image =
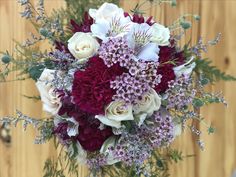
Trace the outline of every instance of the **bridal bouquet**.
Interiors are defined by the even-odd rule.
[[[21,5],[26,8],[22,16],[35,21],[34,25],[39,33],[39,36],[32,34],[32,39],[27,41],[23,44],[17,44],[17,51],[22,53],[22,60],[17,60],[7,52],[3,53],[2,62],[6,69],[1,74],[2,82],[11,70],[20,70],[20,81],[29,78],[35,80],[44,110],[47,114],[47,119],[38,119],[30,118],[17,110],[17,117],[7,117],[0,119],[5,125],[17,123],[22,120],[25,129],[28,124],[32,124],[40,131],[35,141],[38,145],[54,138],[62,148],[70,164],[69,172],[78,175],[77,164],[85,164],[91,169],[91,173],[95,176],[103,175],[118,176],[167,176],[167,165],[169,161],[177,161],[183,158],[181,152],[175,150],[170,147],[176,137],[180,135],[184,129],[190,129],[192,133],[196,135],[196,142],[202,150],[205,144],[200,138],[201,131],[199,130],[196,122],[204,122],[198,111],[201,106],[213,103],[226,103],[220,93],[207,93],[203,87],[220,79],[229,80],[235,80],[235,78],[219,71],[216,67],[212,66],[210,61],[201,58],[201,51],[205,51],[209,45],[214,45],[219,41],[219,36],[206,44],[200,39],[198,44],[191,46],[187,44],[182,48],[177,46],[181,35],[171,34],[176,29],[181,28],[183,32],[191,26],[186,16],[181,17],[172,25],[167,27],[157,22],[151,17],[144,17],[140,11],[140,5],[136,6],[132,13],[128,13],[113,3],[104,3],[97,9],[90,8],[82,17],[76,17],[74,13],[79,11],[81,6],[72,7],[69,2],[67,11],[54,12],[58,18],[50,18],[45,15],[43,1],[40,1],[36,9],[26,0],[20,0]],[[45,166],[45,176],[63,176],[62,165],[57,165],[55,169],[50,159]],[[48,39],[53,47],[51,51],[40,52],[37,47],[32,47],[38,42]],[[213,125],[204,123],[209,134],[214,132]],[[199,16],[193,14],[194,19],[199,20]],[[52,173],[53,168],[58,173]]]

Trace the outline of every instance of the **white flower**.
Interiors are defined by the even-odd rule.
[[[66,119],[68,123],[68,125],[67,132],[68,136],[73,137],[71,136],[75,136],[79,134],[79,123],[72,117],[73,118],[68,118]]]
[[[103,144],[100,150],[100,153],[103,154],[107,154],[107,164],[110,165],[114,164],[115,163],[119,162],[119,160],[114,158],[112,154],[109,150],[110,147],[115,147],[115,144],[116,146],[118,140],[116,136],[111,136],[113,137],[108,138]]]
[[[64,118],[59,116],[56,116],[54,119],[54,124],[56,127],[61,123],[66,122],[68,123],[67,132],[68,136],[73,137],[71,136],[75,136],[79,134],[79,123],[72,117],[68,118]]]
[[[191,74],[196,65],[196,64],[195,62],[191,63],[194,59],[194,57],[192,57],[188,62],[184,64],[173,68],[174,72],[177,78],[178,77],[179,77],[183,75],[187,77],[190,77]]]
[[[152,34],[151,41],[158,44],[160,46],[165,46],[169,45],[170,34],[170,30],[162,25],[156,23],[154,24],[153,24],[151,28],[152,30]]]
[[[111,19],[114,15],[117,16],[117,15],[119,16],[124,14],[124,13],[123,9],[118,7],[117,5],[110,3],[105,3],[98,9],[91,9],[89,10],[89,14],[95,21],[103,19],[104,20],[110,21]]]
[[[72,156],[75,156],[77,160],[80,164],[85,164],[87,160],[87,153],[83,148],[79,142],[77,140],[76,146],[74,146],[71,144],[68,149],[68,153]]]
[[[111,37],[122,37],[127,34],[130,29],[132,24],[129,17],[124,17],[124,15],[120,16],[113,16],[111,19],[111,20],[98,19],[91,27],[91,31],[94,37],[96,37],[104,41],[105,42]]]
[[[158,55],[160,50],[158,46],[158,44],[151,42],[150,39],[152,35],[152,30],[150,26],[149,25],[145,23],[141,24],[134,23],[130,31],[126,36],[129,44],[129,47],[134,48],[136,55],[136,60],[149,61],[158,61],[159,57]]]
[[[142,100],[141,100],[136,104],[134,105],[133,109],[135,117],[138,117],[140,119],[139,126],[143,123],[146,118],[146,117],[150,117],[154,112],[159,110],[161,106],[161,98],[156,92],[154,89],[151,89],[148,93],[143,96]]]
[[[143,47],[137,57],[139,60],[146,61],[158,61],[159,57],[158,55],[160,50],[157,44],[153,43],[149,43]]]
[[[36,85],[39,91],[42,103],[43,103],[43,110],[53,115],[56,115],[58,112],[61,106],[60,98],[58,98],[58,93],[55,92],[55,88],[52,86],[51,81],[53,80],[54,76],[55,70],[44,69],[40,77],[36,83]]]
[[[91,57],[96,54],[100,46],[99,45],[98,41],[93,37],[92,38],[92,34],[90,33],[76,32],[68,41],[68,48],[71,53],[75,58],[79,60],[80,63],[83,63],[87,61],[87,59]]]
[[[94,36],[104,41],[108,41],[106,40],[110,37],[124,36],[129,30],[132,23],[130,17],[126,17],[125,18],[123,9],[118,7],[117,5],[110,3],[105,3],[98,9],[91,9],[89,10],[89,14],[95,21],[95,22],[91,27],[91,31],[93,35]]]
[[[98,119],[102,122],[102,123],[108,126],[114,127],[117,128],[121,128],[121,121],[134,120],[133,114],[132,111],[132,106],[130,105],[126,105],[124,101],[112,101],[108,106],[105,111],[105,116],[101,115],[98,115],[94,117]]]

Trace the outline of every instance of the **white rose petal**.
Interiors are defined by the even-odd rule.
[[[165,46],[169,45],[170,34],[170,30],[162,25],[156,23],[154,24],[153,24],[151,28],[152,28],[152,34],[151,41],[156,43],[160,46]]]
[[[126,35],[129,31],[133,23],[131,23],[131,21],[129,17],[124,17],[123,13],[122,16],[113,15],[111,19],[109,20],[101,19],[97,19],[95,23],[91,26],[91,31],[93,35],[94,36],[104,41],[105,43],[109,38],[114,37],[122,37]]]
[[[105,116],[101,115],[96,115],[95,118],[96,118],[105,125],[117,128],[121,128],[121,122],[113,120],[110,119]]]
[[[100,150],[100,153],[103,154],[108,154],[107,157],[107,164],[110,165],[114,164],[115,163],[119,162],[119,160],[114,158],[112,154],[110,153],[109,148],[111,147],[115,147],[115,146],[117,142],[117,137],[115,136],[111,136],[113,137],[108,138],[103,144]]]
[[[117,5],[110,3],[105,3],[98,9],[91,9],[89,10],[89,14],[95,21],[99,19],[102,19],[110,21],[112,17],[112,16],[117,15],[119,16],[124,14],[124,13],[123,9],[118,7]]]
[[[91,33],[76,32],[68,41],[68,48],[71,53],[75,58],[79,60],[80,63],[83,63],[87,61],[88,59],[96,54],[100,46],[97,40],[93,37]]]
[[[40,77],[36,83],[36,85],[39,91],[42,103],[43,103],[43,110],[53,115],[56,115],[58,112],[61,106],[60,98],[58,98],[58,93],[55,92],[55,88],[52,86],[50,82],[52,81],[54,76],[55,70],[44,69]]]
[[[139,126],[143,123],[146,117],[150,117],[154,112],[159,110],[161,106],[161,98],[156,92],[154,89],[151,89],[147,94],[143,96],[142,100],[141,100],[136,104],[134,105],[133,109],[135,117],[138,117],[140,119]]]
[[[178,77],[179,77],[183,75],[189,77],[190,77],[191,74],[193,70],[196,66],[196,63],[195,62],[191,63],[194,59],[194,57],[192,57],[188,62],[184,64],[173,68],[174,72],[177,78]]]
[[[112,101],[107,107],[105,111],[105,116],[101,115],[98,115],[94,117],[98,119],[104,124],[113,127],[117,128],[121,128],[121,121],[135,120],[134,119],[132,111],[132,106],[130,105],[124,105],[126,104],[122,101]]]
[[[146,45],[142,48],[141,52],[138,55],[138,59],[142,60],[143,61],[158,61],[159,57],[158,55],[160,50],[157,44],[153,43],[150,43]]]
[[[69,125],[69,127],[67,129],[67,133],[70,137],[75,136],[79,133],[78,127],[79,129],[79,124],[75,125],[77,124],[72,124],[74,125]]]
[[[152,34],[152,29],[149,25],[145,23],[141,24],[133,23],[129,32],[126,36],[129,46],[130,47],[136,50],[137,50],[137,54],[136,58],[137,60],[150,61],[158,61],[159,57],[158,55],[159,53],[160,48],[159,50],[158,44],[150,41],[150,37]],[[142,38],[140,38],[140,35],[142,35]]]
[[[83,148],[79,142],[77,140],[76,147],[72,147],[74,146],[71,144],[68,149],[68,151],[71,156],[76,155],[76,158],[79,163],[84,164],[86,163],[87,159],[87,153]],[[74,148],[78,148],[76,150],[76,152]],[[74,153],[78,152],[77,153],[77,154]]]

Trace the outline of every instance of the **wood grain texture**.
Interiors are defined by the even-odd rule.
[[[205,140],[206,150],[200,153],[195,141],[190,132],[185,132],[183,136],[176,139],[174,146],[183,151],[184,155],[196,154],[196,157],[186,159],[178,164],[173,164],[171,170],[172,174],[171,177],[231,177],[234,169],[236,169],[236,104],[236,84],[231,82],[226,83],[222,82],[208,89],[214,91],[218,91],[222,90],[229,104],[228,110],[221,105],[213,105],[202,110],[202,114],[217,127],[216,134],[212,136],[204,135],[201,137]],[[236,75],[236,60],[236,24],[236,0],[179,0],[177,8],[172,8],[168,5],[154,6],[145,5],[144,8],[147,9],[147,14],[154,16],[156,21],[169,25],[177,18],[185,13],[200,14],[202,17],[199,24],[193,22],[193,26],[191,30],[187,31],[187,37],[180,41],[182,45],[190,40],[193,45],[201,35],[205,40],[212,39],[220,31],[222,34],[223,38],[219,45],[210,49],[207,55],[215,62],[213,63],[226,72]],[[0,142],[0,177],[41,177],[44,160],[48,157],[56,154],[51,143],[42,146],[33,144],[33,139],[35,135],[34,129],[29,129],[26,133],[22,131],[21,126],[12,131],[12,142],[9,147]],[[15,109],[19,109],[25,113],[35,117],[40,117],[43,115],[40,103],[35,103],[22,97],[21,94],[29,94],[33,95],[37,93],[33,82],[28,81],[23,83],[19,82],[0,84],[0,116],[7,115],[13,115]],[[0,0],[0,51],[8,50],[12,52],[14,45],[11,39],[15,39],[19,41],[26,39],[27,35],[32,29],[29,24],[20,18],[19,14],[21,7],[13,0]],[[45,0],[49,12],[52,8],[56,8],[64,5],[63,0]],[[122,0],[121,4],[127,11],[132,8],[137,2],[141,3],[143,0]],[[80,177],[86,177],[86,171],[85,167],[80,167]],[[14,73],[8,79],[14,79]]]

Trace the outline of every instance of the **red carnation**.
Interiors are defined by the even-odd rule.
[[[62,97],[62,106],[59,112],[59,115],[65,115],[65,114],[70,117],[72,117],[78,122],[79,126],[79,134],[75,137],[69,137],[67,133],[68,123],[65,122],[58,124],[59,125],[55,128],[54,133],[56,134],[60,137],[62,141],[66,142],[67,140],[78,141],[85,150],[90,152],[95,151],[100,149],[103,144],[106,140],[108,138],[113,135],[111,127],[107,127],[103,129],[99,129],[100,123],[100,121],[96,119],[91,115],[81,111],[78,107],[78,106],[72,103],[71,101],[71,97],[68,95]]]
[[[167,88],[168,90],[168,82],[175,79],[175,75],[173,69],[173,67],[183,64],[185,59],[184,54],[182,51],[180,52],[177,51],[176,48],[172,42],[172,46],[169,47],[169,46],[160,47],[159,57],[159,61],[161,65],[158,69],[157,73],[162,75],[161,82],[161,83],[156,86],[155,90],[162,93],[166,91]],[[175,63],[175,65],[173,64],[164,64],[170,61],[171,61]]]
[[[79,106],[79,108],[83,111],[94,115],[103,114],[104,114],[104,107],[110,103],[115,92],[114,90],[110,88],[110,81],[115,80],[115,78],[123,73],[124,69],[119,66],[118,64],[113,66],[109,68],[105,65],[102,59],[97,56],[95,56],[90,59],[88,63],[88,67],[83,71],[77,71],[74,75],[74,79],[72,89],[72,94],[74,103]]]
[[[79,134],[77,137],[77,139],[80,143],[83,148],[88,151],[92,152],[100,149],[106,139],[113,135],[112,130],[110,127],[108,127],[102,130],[99,129],[100,124],[99,120],[95,119],[93,118],[95,117],[88,118],[84,119],[83,120],[83,126],[80,126],[79,129]],[[81,117],[79,121],[80,123],[81,121]]]

